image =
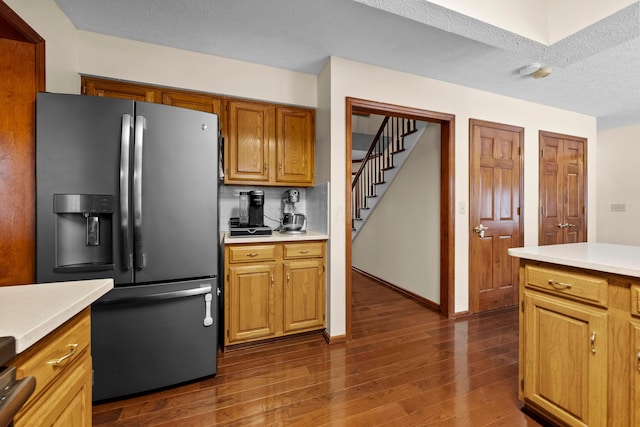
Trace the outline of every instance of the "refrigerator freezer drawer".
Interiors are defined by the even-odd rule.
[[[215,374],[217,367],[217,282],[215,278],[200,280],[116,288],[92,305],[92,350],[94,374],[93,400],[98,401],[152,390]]]

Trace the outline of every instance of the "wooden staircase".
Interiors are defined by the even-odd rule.
[[[385,177],[390,175],[390,171],[402,165],[395,160],[399,154],[407,154],[408,142],[407,138],[421,130],[417,125],[416,120],[396,117],[386,116],[383,120],[377,132],[372,141],[364,158],[353,161],[352,194],[352,240],[356,236],[376,202],[375,199],[381,197],[383,193],[382,188],[387,189]],[[411,148],[415,145],[417,138],[413,138]]]

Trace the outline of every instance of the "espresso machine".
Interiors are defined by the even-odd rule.
[[[257,190],[239,193],[239,217],[230,219],[230,232],[231,236],[263,236],[272,234],[272,229],[264,225],[264,191]]]
[[[296,212],[296,205],[299,201],[300,194],[298,189],[289,189],[283,194],[282,201],[282,212],[280,232],[292,234],[302,234],[307,232],[303,228],[306,221],[306,216]]]

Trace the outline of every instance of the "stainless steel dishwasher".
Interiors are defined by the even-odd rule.
[[[13,426],[13,418],[32,394],[35,389],[36,381],[32,376],[26,377],[20,380],[16,380],[16,371],[15,367],[9,366],[3,366],[8,362],[15,357],[15,341],[13,337],[0,337],[0,427]]]

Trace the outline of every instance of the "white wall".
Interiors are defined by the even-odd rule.
[[[397,175],[360,231],[352,246],[352,264],[359,269],[438,304],[440,303],[440,124],[429,124]]]
[[[52,0],[7,0],[7,4],[46,40],[47,92],[80,93],[80,73],[220,94],[264,100],[275,102],[315,107],[317,103],[317,76],[224,58],[207,55],[77,30]]]
[[[597,204],[597,233],[596,240],[600,242],[636,245],[640,245],[640,188],[638,177],[638,171],[640,167],[640,125],[609,130],[598,133],[597,155],[598,159]],[[626,205],[626,212],[611,212],[611,203]]]
[[[83,31],[79,33],[79,50],[77,71],[81,73],[187,89],[233,96],[315,107],[317,103],[317,76],[230,59],[171,48]]]
[[[332,57],[329,71],[331,75],[331,172],[330,241],[331,287],[339,289],[343,284],[347,269],[345,264],[344,241],[346,230],[345,212],[346,178],[344,173],[345,157],[345,97],[352,97],[452,114],[456,115],[455,136],[455,206],[459,207],[462,202],[468,208],[469,200],[468,172],[469,162],[469,119],[473,118],[525,127],[524,142],[524,222],[525,245],[537,245],[538,179],[538,131],[543,130],[588,138],[588,234],[592,240],[595,235],[596,211],[595,207],[596,157],[596,118],[588,116],[452,84],[338,58]],[[456,312],[468,311],[468,242],[469,236],[468,209],[463,213],[455,212],[454,305]],[[331,312],[341,313],[346,309],[343,296],[332,293],[330,303]]]

